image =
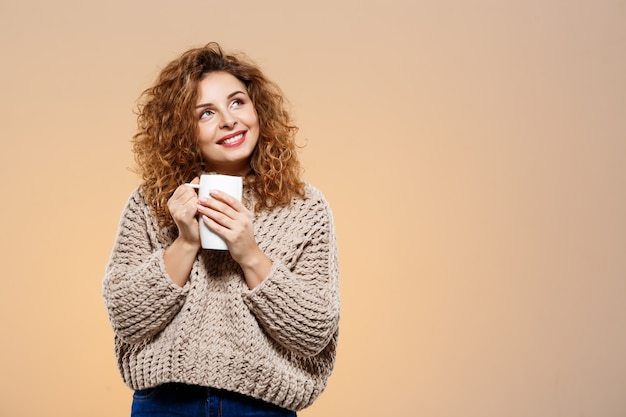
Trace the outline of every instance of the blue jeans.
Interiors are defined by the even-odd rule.
[[[261,417],[295,417],[296,413],[273,404],[240,394],[206,387],[172,383],[168,383],[154,388],[134,391],[131,417],[242,417],[246,416]]]

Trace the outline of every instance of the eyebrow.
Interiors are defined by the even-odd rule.
[[[241,94],[245,93],[243,91],[239,90],[236,91],[231,93],[227,96],[227,99],[230,99],[235,96],[241,93]],[[214,105],[211,103],[204,103],[196,106],[196,110],[197,109],[204,107],[208,107]]]

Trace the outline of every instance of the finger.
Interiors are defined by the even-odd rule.
[[[199,181],[196,176],[191,182],[183,184],[185,186],[188,188],[195,190],[199,190],[200,187],[199,182]]]
[[[188,187],[184,185],[178,186],[170,198],[169,201],[174,202],[183,202],[188,201],[191,196],[196,193],[193,190]]]
[[[173,195],[174,199],[177,199],[183,203],[187,203],[191,200],[197,200],[197,191],[189,186],[188,184],[183,184],[178,187]]]
[[[173,217],[184,221],[189,222],[197,213],[196,204],[197,206],[197,195],[195,191],[187,186],[182,185],[177,188],[172,196],[168,201],[168,209]]]
[[[210,190],[210,196],[215,199],[221,201],[231,207],[237,211],[241,211],[239,207],[244,207],[239,200],[227,193],[214,189],[216,190]]]
[[[222,214],[232,219],[236,218],[238,216],[238,212],[229,205],[219,200],[212,198],[199,198],[197,206],[198,211],[202,214],[211,214],[211,217],[215,218],[215,214],[214,216],[213,213],[217,213]]]
[[[227,208],[228,213],[209,207],[201,206],[199,205],[197,211],[204,217],[208,218],[214,222],[228,229],[232,228],[236,221],[236,217],[232,215],[232,210]],[[224,206],[222,203],[222,207],[227,207],[229,206]]]
[[[230,233],[231,229],[225,225],[222,224],[207,215],[202,215],[202,220],[209,229],[223,238],[223,239],[228,240],[228,234]]]

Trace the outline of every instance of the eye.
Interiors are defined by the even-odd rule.
[[[209,110],[204,110],[200,113],[199,118],[201,119],[205,119],[209,117],[214,114],[213,111]]]
[[[240,99],[236,99],[232,101],[231,107],[238,107],[244,104],[244,101]]]

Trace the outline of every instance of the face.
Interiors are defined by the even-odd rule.
[[[195,115],[198,122],[198,142],[202,153],[211,168],[218,173],[230,175],[243,175],[250,169],[250,157],[259,139],[259,125],[257,112],[247,92],[245,85],[238,79],[229,73],[220,71],[209,73],[198,84],[198,100],[196,104]]]

